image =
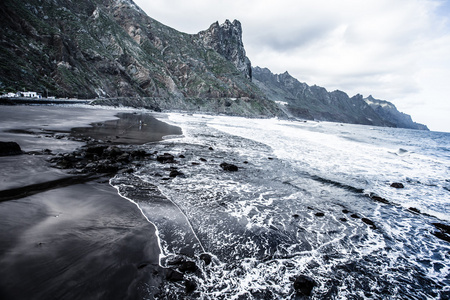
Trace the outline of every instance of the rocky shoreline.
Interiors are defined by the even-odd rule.
[[[137,121],[136,126],[141,132],[141,140],[133,138],[133,129],[128,127],[124,135],[130,134],[128,149],[117,137],[114,143],[107,139],[116,132],[107,126],[113,122],[124,133],[121,119],[105,122],[118,112],[101,112],[102,117],[95,117],[101,111],[88,108],[75,108],[15,107],[18,116],[23,115],[20,126],[15,127],[16,120],[12,120],[5,107],[0,133],[0,140],[8,140],[0,144],[2,188],[0,192],[0,224],[3,229],[0,235],[0,297],[4,299],[39,299],[60,298],[133,299],[157,295],[166,280],[182,280],[183,275],[174,268],[163,268],[158,264],[161,253],[155,227],[145,219],[135,206],[118,195],[116,190],[109,185],[110,178],[119,172],[131,172],[132,163],[137,163],[153,155],[141,150],[133,150],[133,143],[155,142],[165,135],[182,133],[179,129],[156,120],[146,114],[130,113],[122,116],[142,117],[148,123],[153,120],[153,125]],[[61,113],[77,118],[88,126],[73,131],[68,129],[80,126],[73,120],[64,126],[51,125],[47,128],[35,129],[46,125],[39,122],[57,123]],[[85,129],[91,130],[99,127],[103,130],[104,140],[83,135]],[[21,182],[13,182],[14,176],[9,176],[5,173],[15,168],[22,177]],[[40,174],[52,174],[46,178],[32,172],[33,168],[45,171]],[[63,150],[58,148],[57,144],[65,145]],[[40,111],[39,117],[34,113]]]
[[[38,140],[45,137],[49,141],[69,141],[81,145],[72,151],[54,151],[49,144],[41,149],[25,146],[23,150],[19,145],[21,138],[17,138],[18,142],[1,142],[0,154],[9,157],[43,158],[48,167],[61,171],[62,175],[50,180],[43,179],[0,191],[0,215],[3,216],[2,225],[7,230],[0,237],[1,241],[7,241],[14,235],[21,235],[21,230],[17,227],[25,227],[26,231],[33,232],[43,219],[62,220],[64,215],[72,214],[66,209],[79,211],[78,204],[89,207],[89,215],[98,213],[98,218],[103,218],[105,211],[112,210],[101,205],[101,210],[95,207],[99,201],[104,201],[110,206],[111,200],[105,201],[104,196],[114,199],[114,211],[108,219],[112,222],[124,219],[117,210],[131,210],[138,221],[126,221],[125,223],[141,223],[139,233],[134,230],[126,235],[134,239],[135,244],[130,255],[130,246],[121,242],[113,246],[114,252],[121,253],[112,255],[104,252],[103,248],[111,242],[107,239],[99,238],[102,242],[93,248],[84,237],[68,238],[71,245],[55,236],[56,227],[47,228],[44,233],[29,239],[25,242],[32,249],[27,249],[13,241],[1,243],[0,251],[0,265],[3,270],[0,274],[0,278],[6,279],[8,272],[11,278],[0,285],[0,295],[9,298],[25,299],[35,295],[37,287],[43,290],[36,296],[43,299],[54,293],[61,296],[68,292],[63,286],[64,282],[77,280],[71,272],[57,273],[59,269],[83,270],[89,273],[88,278],[115,264],[117,269],[108,279],[99,282],[99,287],[95,288],[88,284],[78,283],[79,287],[71,296],[86,297],[101,293],[108,295],[107,299],[128,299],[141,298],[145,295],[158,296],[164,295],[167,284],[180,284],[185,287],[178,291],[188,296],[196,296],[197,283],[191,276],[203,277],[204,268],[216,260],[208,253],[193,254],[192,248],[164,258],[161,268],[160,261],[161,250],[157,246],[157,238],[154,228],[143,229],[150,226],[133,206],[126,208],[130,204],[114,194],[108,183],[116,174],[131,175],[137,167],[149,160],[153,160],[163,164],[170,164],[167,180],[185,175],[174,166],[177,159],[183,159],[168,153],[148,152],[138,146],[149,141],[155,141],[168,134],[180,134],[179,129],[167,125],[163,135],[152,136],[153,140],[149,140],[141,131],[144,125],[156,129],[162,124],[146,124],[152,122],[151,117],[136,113],[119,114],[119,120],[92,123],[88,128],[38,130],[31,128],[17,128],[5,130],[10,135],[22,135]],[[103,230],[92,224],[92,219],[79,215],[74,219],[70,218],[72,225],[61,229],[60,236],[83,235],[85,230],[92,231],[96,237]],[[49,272],[37,271],[36,266],[41,266],[32,258],[33,248],[38,248],[40,260],[49,263],[49,256],[57,257],[56,262],[50,263]],[[18,218],[24,214],[33,215],[26,224],[14,224],[6,215]],[[136,200],[141,196],[150,197],[159,197],[159,201],[167,201],[155,188],[153,194],[133,195]],[[224,162],[217,167],[227,171],[238,171],[238,166]],[[83,249],[83,257],[74,260],[75,253],[67,248]],[[90,256],[102,256],[102,262],[93,265]],[[60,212],[50,217],[48,212],[58,205]],[[36,273],[42,276],[38,286],[32,282]],[[126,261],[133,266],[124,271],[120,266]],[[24,281],[29,285],[25,289],[19,290]],[[117,276],[126,276],[128,280],[117,280]],[[140,131],[139,138],[135,139],[135,129]],[[120,137],[114,127],[122,128]],[[38,211],[46,211],[42,216]],[[148,186],[141,190],[152,189]],[[40,208],[36,212],[35,204]],[[152,285],[151,289],[143,288]],[[123,132],[123,128],[127,128],[127,132]],[[98,244],[97,239],[91,241]],[[124,224],[125,228],[131,225]],[[62,206],[60,202],[67,203]],[[113,239],[112,235],[106,235]]]
[[[11,161],[3,160],[4,170],[13,169],[7,163],[30,160],[44,164],[38,167],[52,173],[53,177],[34,179],[25,184],[4,183],[0,191],[0,226],[5,229],[0,235],[0,298],[26,299],[32,297],[39,299],[54,297],[117,299],[128,299],[177,296],[183,298],[194,298],[200,295],[201,285],[212,269],[223,263],[214,255],[205,251],[198,238],[192,234],[189,222],[177,206],[173,203],[154,185],[141,179],[138,170],[150,163],[155,167],[149,175],[169,184],[189,178],[191,169],[206,164],[222,174],[236,175],[257,170],[252,160],[237,160],[223,153],[213,143],[198,145],[203,151],[196,151],[194,146],[171,147],[163,143],[155,144],[165,136],[182,134],[180,128],[163,123],[142,112],[121,112],[114,121],[108,115],[96,120],[95,113],[82,121],[91,127],[67,126],[47,126],[43,123],[19,126],[15,124],[0,130],[0,139],[8,143],[0,143],[0,158],[19,158]],[[299,298],[310,296],[321,283],[310,276],[300,274],[291,278],[289,286]],[[317,176],[310,179],[366,196],[378,203],[396,205],[390,201],[374,194],[365,194],[363,190]],[[342,209],[343,217],[338,220],[345,224],[358,219],[374,231],[381,225],[362,215]],[[184,230],[181,248],[165,256],[158,236],[163,230],[165,242],[179,238],[176,233]],[[434,223],[435,232],[429,232],[441,240],[449,241],[450,230],[447,224]],[[153,213],[158,222],[150,223],[138,203],[151,201],[156,204]],[[326,219],[329,213],[307,205],[307,209],[316,219]],[[269,254],[262,262],[290,258]],[[70,143],[62,151],[52,143]],[[403,183],[393,182],[390,187],[398,189],[404,188]],[[291,214],[292,222],[302,219],[301,214]],[[269,162],[278,162],[273,157],[264,157]],[[416,208],[409,208],[411,213],[421,214]],[[19,143],[9,142],[14,135]],[[68,281],[72,283],[70,292],[66,287]],[[169,215],[177,221],[166,220]],[[44,138],[46,143],[35,144]],[[6,179],[6,170],[0,174]],[[51,122],[43,116],[46,123]]]

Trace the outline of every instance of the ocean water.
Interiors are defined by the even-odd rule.
[[[157,227],[162,250],[161,265],[170,266],[171,257],[182,256],[197,263],[199,270],[184,276],[197,285],[196,291],[186,294],[184,284],[168,282],[160,298],[237,299],[302,299],[301,295],[294,290],[293,282],[298,275],[306,275],[316,282],[310,299],[448,299],[450,295],[450,243],[437,237],[435,223],[450,224],[450,134],[322,122],[304,122],[269,119],[248,119],[235,117],[171,114],[165,122],[182,127],[183,135],[167,137],[163,142],[147,145],[149,151],[174,154],[177,163],[165,164],[152,160],[140,165],[133,174],[118,174],[111,182],[123,196],[137,204],[145,217]],[[237,172],[226,172],[219,167],[223,161],[240,167]],[[212,263],[208,266],[198,258],[203,252],[212,255]],[[404,183],[404,189],[396,189],[389,185],[394,182]],[[184,174],[173,178],[168,175],[175,169]]]

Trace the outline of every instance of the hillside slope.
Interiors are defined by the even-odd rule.
[[[167,108],[198,110],[239,114],[256,114],[277,115],[282,114],[275,105],[269,101],[251,81],[251,62],[245,55],[242,40],[242,28],[238,21],[213,24],[209,29],[195,35],[185,34],[164,25],[146,15],[132,0],[83,0],[79,1],[61,0],[33,0],[25,1],[5,0],[0,3],[0,25],[2,29],[0,39],[0,90],[7,91],[32,90],[47,95],[59,97],[100,98],[118,99],[126,97],[129,102],[131,97],[136,98],[136,104]]]
[[[426,126],[413,122],[410,116],[399,112],[392,103],[373,99],[369,101],[359,94],[350,98],[346,93],[337,90],[329,93],[325,88],[314,85],[310,86],[297,80],[287,72],[280,74],[273,74],[269,69],[265,68],[255,67],[252,71],[254,82],[266,95],[270,99],[276,101],[284,106],[286,113],[294,117],[311,120],[316,120],[340,122],[369,125],[409,128],[414,129],[428,130]]]

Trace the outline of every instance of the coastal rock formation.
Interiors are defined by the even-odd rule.
[[[383,100],[379,100],[374,98],[370,95],[369,97],[363,99],[367,104],[371,106],[378,115],[387,121],[395,125],[395,127],[402,128],[406,128],[424,130],[428,130],[427,126],[419,123],[414,122],[411,117],[411,116],[404,113],[398,111],[394,104],[390,102]]]
[[[294,288],[300,295],[309,296],[311,295],[312,291],[312,290],[317,284],[313,279],[307,276],[303,275],[300,275],[295,279],[294,284]]]
[[[265,68],[255,67],[252,72],[253,76],[253,81],[266,95],[270,99],[278,102],[283,110],[289,115],[293,117],[309,120],[331,121],[358,124],[382,126],[428,130],[428,128],[424,125],[413,122],[410,116],[398,111],[392,103],[374,99],[370,96],[366,98],[359,94],[352,97],[341,91],[337,90],[329,93],[325,88],[316,85],[310,86],[305,83],[299,81],[287,72],[280,74],[273,74],[269,69]]]
[[[242,25],[238,20],[213,23],[208,29],[195,34],[186,34],[164,25],[148,16],[131,0],[79,0],[35,0],[23,1],[5,0],[0,3],[0,93],[32,90],[44,96],[53,96],[64,98],[97,99],[93,104],[139,107],[156,110],[176,110],[227,114],[254,117],[263,116],[292,117],[313,120],[320,120],[382,126],[427,129],[424,125],[413,122],[411,117],[398,111],[391,103],[359,95],[351,97],[341,91],[328,92],[325,88],[300,82],[287,73],[277,75],[259,67],[253,68],[245,50],[242,37]]]
[[[223,170],[227,171],[234,172],[238,171],[238,167],[235,165],[228,163],[224,162],[220,164],[220,166]]]
[[[252,72],[251,63],[245,52],[242,39],[242,28],[241,24],[237,19],[232,22],[226,20],[224,24],[221,25],[217,22],[212,24],[208,30],[199,32],[198,36],[201,40],[206,48],[211,48],[223,56],[234,64],[238,70],[242,72],[247,78],[252,79]]]
[[[391,184],[390,187],[393,187],[398,189],[400,188],[404,188],[404,185],[401,183],[395,182]]]
[[[164,25],[148,16],[131,0],[84,0],[80,1],[60,0],[37,0],[23,1],[5,0],[0,3],[0,24],[2,28],[0,35],[0,91],[33,90],[45,96],[88,98],[99,98],[102,104],[136,106],[157,109],[177,109],[252,116],[263,115],[273,116],[282,114],[275,104],[267,99],[251,81],[251,66],[243,48],[241,24],[237,21],[222,24],[214,23],[209,29],[198,34],[186,34]]]
[[[17,155],[22,154],[22,151],[19,145],[15,142],[1,142],[0,140],[0,156],[4,156]]]

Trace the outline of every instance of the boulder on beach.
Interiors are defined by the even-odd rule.
[[[297,292],[298,293],[306,296],[310,296],[313,288],[318,284],[315,281],[309,277],[305,275],[300,275],[295,279],[294,284],[294,288]]]
[[[174,282],[182,281],[184,279],[184,275],[182,273],[170,268],[166,268],[168,269],[165,269],[165,276],[166,280]]]
[[[172,170],[170,173],[169,177],[174,178],[178,176],[184,176],[184,173],[181,172],[177,170]]]
[[[388,200],[377,195],[373,193],[372,192],[369,196],[371,199],[377,202],[383,203],[385,204],[389,204],[389,201]]]
[[[361,221],[370,226],[372,226],[373,229],[377,228],[376,227],[373,221],[367,218],[362,218]]]
[[[393,183],[389,186],[396,188],[404,188],[404,185],[401,183],[395,182]]]
[[[193,293],[197,288],[197,283],[193,280],[186,280],[185,283],[185,290],[187,294]]]
[[[169,153],[165,153],[162,155],[158,155],[157,157],[157,161],[163,163],[172,163],[176,162],[174,160],[175,157]]]
[[[202,253],[199,258],[203,261],[205,265],[210,265],[212,261],[212,256],[210,254],[206,253]]]
[[[22,154],[22,151],[19,145],[15,142],[4,142],[0,141],[0,156],[6,156],[17,155]]]
[[[233,172],[238,171],[238,167],[235,165],[224,162],[220,164],[220,166],[223,170],[227,171],[231,171]]]

